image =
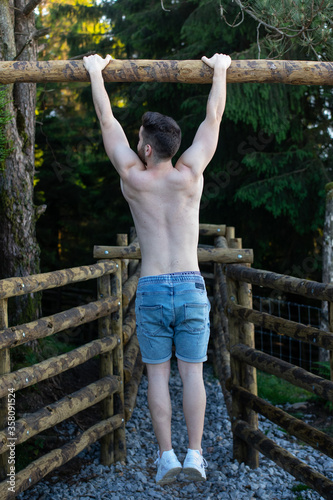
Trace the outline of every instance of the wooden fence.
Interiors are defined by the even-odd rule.
[[[97,264],[20,278],[0,279],[0,446],[1,468],[0,499],[11,498],[30,487],[55,469],[66,463],[95,441],[101,441],[101,463],[107,465],[126,458],[125,424],[131,416],[143,370],[135,328],[134,299],[140,272],[140,250],[136,239],[128,246],[128,235],[118,235],[117,247],[95,247],[94,255],[98,260]],[[23,325],[8,326],[8,301],[11,297],[43,291],[93,279],[97,279],[97,300]],[[100,372],[98,380],[50,405],[16,420],[15,409],[16,392],[65,372],[84,363],[98,355],[100,359]],[[99,402],[102,402],[101,420],[63,447],[55,449],[36,460],[18,473],[15,469],[15,447],[42,432],[74,416]],[[98,319],[98,338],[69,352],[11,372],[10,349]],[[252,262],[253,256],[252,250],[232,251],[211,247],[197,249],[201,262]],[[204,235],[225,234],[225,226],[201,225],[200,232]]]
[[[329,436],[257,396],[256,369],[272,374],[312,393],[328,401],[333,402],[333,382],[322,378],[292,364],[256,350],[254,343],[254,325],[268,328],[274,332],[333,351],[333,334],[316,328],[273,316],[267,313],[252,310],[252,284],[321,301],[328,301],[330,305],[330,330],[333,331],[333,285],[320,283],[250,268],[248,265],[230,264],[225,265],[215,264],[214,302],[212,326],[212,339],[214,347],[215,366],[221,384],[232,425],[234,458],[254,468],[259,464],[258,451],[272,460],[300,481],[316,491],[326,499],[333,499],[333,482],[265,436],[258,428],[258,414],[262,415],[305,443],[329,457],[333,458],[333,439]],[[239,248],[242,242],[234,237],[233,228],[227,228],[226,237],[217,237],[215,244],[217,248]]]
[[[0,281],[0,409],[0,442],[3,477],[4,481],[0,484],[0,499],[8,499],[25,490],[54,470],[69,461],[88,446],[97,441],[101,441],[101,464],[109,464],[126,458],[125,424],[131,416],[143,370],[135,329],[134,299],[140,272],[140,250],[137,240],[128,245],[128,235],[118,235],[118,247],[95,246],[94,255],[98,264],[22,278],[12,278]],[[211,344],[216,372],[220,381],[232,425],[234,458],[255,468],[259,465],[259,451],[327,499],[333,498],[333,482],[280,447],[258,430],[258,414],[263,415],[312,447],[333,458],[333,439],[257,396],[256,369],[266,371],[333,402],[333,383],[288,363],[255,350],[254,325],[264,326],[278,333],[328,349],[333,350],[333,334],[273,316],[252,309],[252,285],[258,285],[333,303],[333,286],[298,279],[252,268],[253,250],[241,248],[241,240],[234,237],[234,229],[223,225],[200,225],[200,235],[215,238],[215,245],[199,244],[198,251],[200,265],[213,304]],[[97,278],[97,301],[73,308],[24,325],[8,327],[7,304],[10,297],[49,289]],[[20,390],[64,372],[98,355],[100,359],[100,375],[97,381],[32,414],[15,421],[15,393]],[[101,420],[67,444],[44,455],[17,473],[11,465],[16,445],[98,403],[102,402]],[[40,338],[98,319],[98,338],[69,352],[13,372],[10,369],[10,348]],[[15,487],[11,491],[11,480]]]
[[[0,485],[0,498],[4,500],[15,496],[43,478],[50,472],[67,462],[97,440],[101,441],[101,462],[107,465],[126,458],[125,423],[131,415],[143,369],[135,332],[135,320],[132,303],[139,274],[138,269],[127,279],[127,267],[119,260],[110,260],[91,265],[21,278],[11,278],[0,281],[0,394],[1,401],[0,430],[1,473],[3,481]],[[44,290],[93,279],[97,280],[97,301],[54,314],[23,325],[8,327],[7,304],[11,297]],[[17,391],[60,374],[84,363],[98,355],[100,356],[100,372],[98,380],[58,401],[20,419],[15,420],[15,405]],[[23,470],[15,472],[15,447],[19,444],[96,404],[102,401],[101,420],[61,448],[55,449],[36,460]],[[11,372],[10,348],[46,337],[94,320],[98,320],[98,338],[69,352]]]

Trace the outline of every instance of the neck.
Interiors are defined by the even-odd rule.
[[[173,168],[172,162],[171,159],[170,159],[163,161],[157,162],[149,159],[146,164],[146,169],[149,170],[155,169],[156,170],[163,170],[171,168],[169,167]]]

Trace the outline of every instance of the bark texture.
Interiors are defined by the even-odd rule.
[[[0,170],[0,278],[33,274],[39,272],[39,248],[37,244],[35,232],[36,217],[33,201],[35,126],[35,111],[36,89],[34,83],[16,83],[6,87],[8,98],[8,110],[12,118],[6,127],[6,131],[9,146],[13,149]],[[37,43],[32,36],[35,30],[35,22],[34,11],[26,16],[22,13],[26,3],[26,0],[3,0],[0,4],[0,60],[5,61],[18,61],[23,60],[36,61],[37,49]],[[13,299],[10,311],[10,323],[21,323],[37,316],[39,311],[39,299],[35,294]]]
[[[249,83],[253,82],[266,83],[280,83],[296,85],[308,84],[313,85],[333,85],[333,62],[277,60],[233,60],[227,74],[227,83]],[[114,60],[103,70],[103,75],[106,82],[167,82],[197,84],[206,84],[212,81],[213,70],[199,60]],[[46,61],[35,63],[28,60],[23,62],[0,63],[0,83],[27,82],[89,82],[89,76],[81,60],[68,60]]]

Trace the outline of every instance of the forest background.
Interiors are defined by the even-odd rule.
[[[279,84],[228,84],[226,107],[217,151],[205,174],[205,183],[199,221],[235,226],[237,236],[242,237],[244,247],[254,249],[254,267],[321,281],[323,232],[325,207],[325,185],[332,180],[332,135],[331,122],[333,103],[332,87],[319,86],[291,86]],[[35,10],[36,29],[43,35],[38,38],[38,60],[81,58],[89,53],[109,54],[120,59],[197,59],[219,52],[230,54],[233,59],[264,59],[333,60],[332,29],[333,7],[330,1],[288,0],[277,2],[269,0],[247,1],[233,0],[104,0],[41,0]],[[40,268],[42,272],[92,263],[93,245],[115,245],[117,233],[127,233],[133,224],[129,209],[121,194],[118,177],[104,151],[97,119],[93,108],[90,85],[85,83],[37,84],[34,195],[34,205],[47,208],[36,223],[37,241],[40,248]],[[210,85],[152,83],[110,84],[106,85],[115,114],[127,133],[131,145],[135,150],[142,113],[148,110],[157,111],[173,116],[181,126],[183,134],[181,152],[190,145],[198,126],[203,119]]]

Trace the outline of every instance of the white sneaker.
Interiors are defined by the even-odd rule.
[[[160,485],[164,485],[165,484],[174,482],[176,480],[176,476],[179,474],[182,469],[181,463],[180,463],[175,454],[173,449],[171,450],[163,452],[161,458],[158,451],[158,457],[155,463],[157,466],[156,483]]]
[[[185,479],[193,481],[206,481],[206,474],[205,469],[208,465],[206,461],[198,450],[194,450],[188,449],[183,465],[183,471],[185,475]]]

